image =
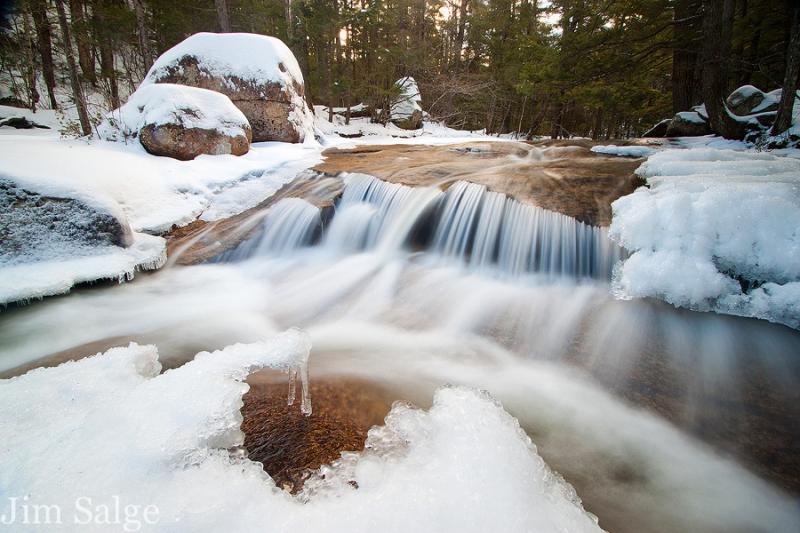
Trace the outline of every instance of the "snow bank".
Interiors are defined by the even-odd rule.
[[[18,378],[0,381],[0,481],[6,494],[26,503],[57,506],[63,525],[51,524],[52,530],[74,530],[77,522],[86,531],[133,530],[138,526],[150,531],[388,531],[600,531],[592,517],[584,512],[572,488],[549,470],[515,420],[485,394],[462,388],[439,389],[429,412],[402,405],[394,406],[383,427],[371,429],[366,452],[346,455],[311,481],[298,499],[278,490],[261,468],[235,451],[242,443],[240,406],[248,386],[241,382],[250,371],[260,368],[303,369],[311,346],[307,336],[295,329],[261,343],[231,346],[219,352],[198,354],[192,362],[161,374],[155,346],[131,345],[54,368],[34,370]],[[100,506],[113,507],[116,500],[125,513],[104,518]],[[11,501],[4,497],[0,511],[9,517]],[[35,530],[38,526],[15,523],[16,531]]]
[[[98,135],[108,140],[119,140],[137,136],[144,125],[154,125],[175,124],[187,129],[215,130],[228,137],[245,136],[250,129],[249,123],[239,109],[235,107],[228,97],[216,92],[198,88],[171,84],[144,85],[136,91],[121,108],[108,114],[104,122],[98,126]]]
[[[291,50],[279,39],[269,36],[245,33],[232,33],[222,34],[202,32],[192,35],[168,50],[158,58],[148,72],[142,85],[153,83],[165,75],[185,56],[191,56],[197,58],[199,67],[208,72],[221,77],[235,76],[241,79],[258,85],[273,82],[289,85],[295,80],[302,84],[303,78],[302,72]]]
[[[652,155],[656,151],[652,148],[641,146],[628,146],[606,145],[600,145],[590,148],[592,152],[609,155],[614,155],[624,157],[633,157],[637,158],[646,157]]]
[[[655,154],[636,171],[646,178],[648,185],[614,202],[610,237],[633,253],[617,270],[614,281],[614,293],[621,298],[656,297],[680,307],[757,317],[799,328],[800,318],[797,296],[800,278],[800,160],[770,154],[706,148],[670,150]]]
[[[41,298],[48,296],[67,293],[76,284],[104,279],[118,280],[120,282],[132,280],[137,270],[150,270],[159,268],[166,263],[166,244],[163,238],[137,233],[131,246],[126,248],[114,246],[80,247],[66,247],[59,250],[59,254],[42,261],[4,265],[0,259],[0,304]]]
[[[224,155],[198,157],[190,162],[150,156],[137,142],[128,144],[99,141],[67,141],[43,137],[9,136],[0,138],[0,158],[3,162],[3,172],[22,186],[35,190],[46,186],[69,192],[68,197],[80,197],[118,206],[127,217],[133,230],[159,233],[169,230],[173,225],[182,226],[200,217],[206,220],[213,220],[233,215],[258,204],[299,173],[321,161],[321,147],[308,145],[290,145],[283,143],[263,143],[252,146],[250,152],[242,156]]]

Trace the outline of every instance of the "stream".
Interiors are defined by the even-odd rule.
[[[463,384],[487,390],[519,421],[549,465],[575,487],[587,510],[597,515],[604,530],[625,532],[694,531],[792,531],[798,524],[800,484],[800,332],[763,321],[682,310],[651,300],[619,301],[609,293],[613,267],[626,254],[607,239],[607,231],[556,212],[525,204],[482,186],[459,180],[444,190],[388,183],[366,175],[350,174],[332,214],[300,198],[283,199],[257,215],[255,235],[202,265],[173,265],[123,285],[80,288],[69,295],[12,309],[0,315],[0,370],[6,378],[29,368],[135,341],[156,344],[166,367],[179,366],[197,352],[262,339],[291,326],[305,329],[313,340],[309,377],[349,376],[379,384],[395,397],[428,408],[435,388],[448,384]]]

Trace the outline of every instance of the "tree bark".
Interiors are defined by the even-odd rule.
[[[791,30],[789,42],[786,52],[786,65],[781,99],[776,118],[771,131],[772,135],[779,135],[791,127],[792,116],[800,72],[800,6],[795,2],[792,6],[792,13]]]
[[[45,0],[32,0],[30,4],[32,16],[37,35],[38,47],[41,57],[43,74],[51,106],[53,109],[57,109],[58,105],[55,96],[55,79],[54,66],[52,54],[52,41],[50,25],[47,17]]]
[[[99,45],[101,70],[103,76],[108,83],[110,95],[110,103],[112,108],[116,109],[120,107],[118,84],[115,66],[113,45],[110,39],[109,23],[105,10],[106,6],[104,0],[95,0],[94,11],[96,34]]]
[[[463,50],[463,46],[465,41],[466,27],[466,19],[468,14],[469,4],[469,0],[461,0],[459,8],[458,23],[456,41],[454,53],[454,64],[457,66],[461,64]]]
[[[83,0],[70,0],[69,5],[72,29],[74,34],[78,52],[78,63],[85,79],[92,83],[92,85],[96,85],[96,77],[89,38],[88,25],[85,18]]]
[[[77,67],[72,49],[72,45],[69,25],[67,21],[65,8],[63,4],[64,0],[55,0],[65,51],[65,56],[67,61],[70,77],[71,86],[83,135],[90,135],[92,130],[81,85]]]
[[[145,8],[143,0],[133,0],[134,9],[136,18],[138,39],[140,51],[143,61],[145,74],[151,65],[153,58],[149,43],[149,35]]]
[[[698,14],[699,8],[697,0],[676,0],[673,17],[674,23],[672,74],[672,101],[673,113],[689,110],[696,103],[694,74],[698,56],[697,50],[698,26],[699,19],[692,19]]]
[[[220,32],[225,33],[231,33],[231,26],[227,2],[227,0],[215,0],[216,12],[217,10],[218,23],[220,28]]]
[[[291,42],[293,38],[293,27],[292,0],[284,0],[284,13],[286,25],[287,39]]]
[[[734,0],[703,0],[703,34],[704,38],[703,55],[704,68],[702,79],[703,97],[712,130],[723,137],[733,139],[742,139],[746,132],[745,124],[733,118],[725,103],[726,89],[727,63],[729,59],[730,47],[730,40],[733,17]]]
[[[22,17],[23,21],[23,25],[25,46],[24,46],[27,65],[26,76],[26,82],[29,99],[29,107],[32,112],[36,112],[36,105],[39,101],[40,97],[36,85],[36,75],[34,57],[35,44],[34,43],[33,34],[27,14],[23,13]]]

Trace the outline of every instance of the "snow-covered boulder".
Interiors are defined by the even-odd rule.
[[[417,84],[413,77],[409,76],[396,81],[395,84],[399,91],[399,95],[391,107],[390,121],[401,128],[410,130],[422,128],[423,111],[421,105],[421,95]]]
[[[266,141],[301,142],[313,136],[313,116],[306,103],[302,72],[291,50],[279,39],[267,36],[242,33],[219,34],[211,33],[199,33],[191,36],[164,53],[154,63],[141,86],[159,83],[171,83],[208,89],[226,95],[248,120],[252,129],[252,137],[255,142]]]
[[[159,268],[166,260],[165,243],[162,238],[133,232],[119,204],[85,190],[60,186],[47,179],[14,178],[0,175],[0,305],[67,292],[76,283],[105,279],[130,280],[137,269]]]
[[[15,264],[29,262],[48,257],[63,247],[109,245],[128,247],[133,241],[132,232],[123,214],[103,205],[82,200],[32,191],[22,187],[12,179],[0,176],[0,264]]]
[[[667,127],[666,132],[666,137],[700,136],[710,134],[711,130],[707,121],[701,114],[696,111],[678,112],[671,120]]]
[[[172,84],[144,85],[132,95],[124,106],[108,115],[106,119],[98,128],[101,136],[110,140],[122,138],[137,137],[148,152],[181,160],[190,160],[202,154],[220,155],[225,154],[242,155],[248,152],[251,138],[251,128],[246,118],[225,95],[208,90]]]
[[[741,116],[748,116],[756,113],[773,112],[778,110],[781,90],[766,93],[751,85],[744,85],[731,93],[726,100],[726,104],[730,111],[736,115]]]

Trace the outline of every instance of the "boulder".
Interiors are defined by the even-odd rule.
[[[696,111],[678,112],[670,121],[667,127],[666,134],[667,137],[697,136],[707,135],[712,133],[707,121]]]
[[[54,191],[33,191],[20,185],[10,178],[0,176],[0,264],[6,265],[32,262],[59,257],[72,257],[77,249],[108,245],[127,247],[133,243],[133,234],[123,214],[89,199],[67,198]]]
[[[189,37],[159,57],[149,71],[142,85],[170,83],[202,88],[226,95],[248,120],[252,129],[252,139],[256,142],[264,141],[303,142],[306,137],[313,136],[313,116],[306,103],[303,77],[294,55],[282,41],[274,37],[241,33],[220,34],[210,33],[199,33]]]
[[[753,110],[764,100],[765,94],[757,88],[751,85],[744,85],[731,93],[727,98],[725,103],[729,110],[734,114],[740,116],[745,116],[751,114]]]
[[[122,138],[137,137],[146,150],[155,155],[166,156],[181,160],[190,160],[202,154],[217,155],[227,154],[242,155],[248,152],[251,138],[251,128],[246,118],[225,95],[208,90],[172,84],[156,84],[140,87],[119,110],[112,112],[98,128],[100,135],[110,140]]]
[[[666,137],[668,127],[672,119],[664,119],[656,124],[650,129],[643,134],[642,137],[650,137],[661,138]]]
[[[403,129],[412,130],[422,128],[423,113],[421,105],[421,97],[419,89],[416,82],[413,77],[408,76],[400,79],[395,82],[395,86],[399,89],[399,95],[392,104],[390,112],[390,121],[397,126]]]

